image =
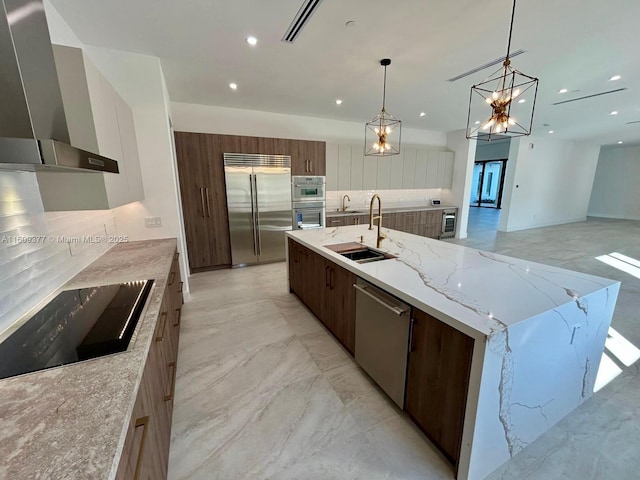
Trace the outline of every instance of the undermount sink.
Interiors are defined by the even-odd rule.
[[[381,260],[386,260],[390,258],[395,258],[394,256],[387,253],[380,252],[369,247],[365,247],[358,250],[351,250],[347,252],[337,252],[341,255],[357,263],[362,263],[377,262]]]

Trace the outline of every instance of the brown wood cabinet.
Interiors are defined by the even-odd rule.
[[[178,263],[178,254],[176,251],[167,281],[158,319],[144,369],[126,436],[116,476],[117,480],[158,479],[166,479],[167,475],[173,403],[182,299],[182,285]]]
[[[175,132],[175,140],[177,160],[190,269],[195,272],[231,266],[231,253],[223,157],[223,153],[243,153],[281,155],[290,155],[292,162],[291,175],[325,175],[325,142],[256,137],[180,132]]]
[[[355,345],[355,292],[353,286],[357,277],[352,273],[291,239],[288,239],[289,257],[289,271],[290,291],[294,292],[325,326],[345,347],[353,355]]]
[[[412,312],[411,340],[406,390],[405,409],[415,422],[457,467],[460,451],[474,340],[470,337],[427,314],[414,308]]]

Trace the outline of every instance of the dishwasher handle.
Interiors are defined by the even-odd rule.
[[[356,284],[353,284],[353,287],[377,302],[395,314],[400,316],[407,312],[408,308],[399,307],[397,306],[391,305],[369,292],[366,288]]]

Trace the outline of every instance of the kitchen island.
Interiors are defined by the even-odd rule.
[[[68,289],[152,279],[154,283],[126,352],[105,356],[0,380],[1,399],[0,404],[0,479],[58,479],[67,478],[96,479],[133,478],[136,470],[144,478],[162,478],[166,476],[178,333],[182,294],[175,239],[162,239],[118,244],[109,250],[61,288]],[[2,334],[2,341],[24,322],[19,321]],[[136,421],[139,417],[148,419],[144,425]]]
[[[520,451],[591,396],[620,286],[619,282],[455,245],[423,237],[382,228],[386,236],[380,250],[397,257],[368,263],[355,263],[325,246],[355,242],[375,247],[377,230],[369,230],[367,225],[345,227],[288,232],[290,276],[304,272],[306,259],[317,257],[327,264],[327,284],[333,291],[351,288],[346,279],[361,278],[410,305],[415,311],[433,318],[438,323],[469,339],[471,359],[464,385],[466,395],[461,417],[450,420],[461,422],[458,451],[452,460],[459,479],[482,479]],[[340,331],[348,331],[353,302],[338,293],[320,298],[329,302],[339,298],[341,304],[332,311],[330,305],[322,307],[341,322],[333,333],[348,347],[350,336],[339,337]],[[440,359],[445,365],[457,360],[456,347]],[[408,375],[407,392],[425,387]],[[298,294],[305,282],[290,278],[290,286]],[[429,437],[437,440],[439,433],[417,422]],[[332,281],[331,269],[347,272],[346,276],[336,273],[338,280]],[[404,406],[413,419],[420,418],[420,413]],[[409,353],[409,371],[413,361],[413,353]],[[297,247],[307,250],[300,256]],[[302,264],[297,271],[293,261]]]

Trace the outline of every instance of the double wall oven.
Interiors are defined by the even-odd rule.
[[[292,176],[291,181],[292,215],[293,229],[300,229],[323,228],[325,225],[325,176]]]

